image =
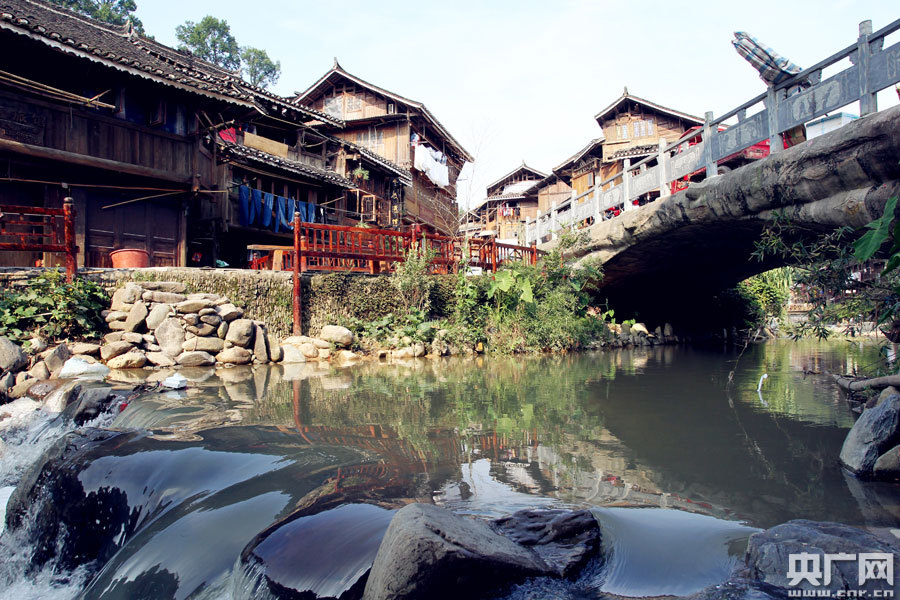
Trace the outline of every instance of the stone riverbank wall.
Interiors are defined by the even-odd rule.
[[[78,271],[80,275],[99,283],[110,293],[127,282],[162,281],[173,281],[185,283],[188,293],[206,293],[223,295],[236,305],[244,309],[246,318],[266,322],[269,332],[280,339],[292,333],[292,276],[290,272],[165,267],[137,269],[94,269]],[[313,274],[305,273],[301,277],[303,298],[302,309],[304,334],[317,334],[324,325],[343,323],[347,318],[375,319],[400,309],[400,302],[388,276],[350,273]],[[432,292],[431,311],[434,318],[444,317],[452,304],[453,276],[438,276],[438,284]],[[40,273],[42,269],[0,269],[0,289]]]

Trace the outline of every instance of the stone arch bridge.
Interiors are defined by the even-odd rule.
[[[587,228],[591,240],[584,255],[600,258],[604,266],[603,293],[613,305],[646,319],[667,318],[717,291],[733,285],[747,277],[781,265],[776,261],[760,262],[751,257],[765,225],[781,210],[795,223],[813,231],[827,231],[843,225],[859,227],[882,215],[887,198],[900,194],[900,105],[859,119],[839,129],[730,172],[694,185],[683,191]]]

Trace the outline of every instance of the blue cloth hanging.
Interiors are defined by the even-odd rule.
[[[316,223],[316,217],[317,205],[313,203],[308,203],[307,211],[308,219],[308,223]]]
[[[272,212],[275,196],[271,193],[265,193],[260,222],[263,227],[269,227],[272,217]]]
[[[251,199],[249,213],[249,224],[254,224],[262,214],[262,192],[254,188],[251,192]]]
[[[285,203],[286,199],[278,195],[275,199],[275,212],[273,226],[273,232],[278,233],[282,227],[282,223],[284,219]]]
[[[283,229],[288,230],[293,228],[293,215],[296,208],[296,201],[290,199],[279,197],[278,211],[277,220]]]
[[[242,226],[246,226],[250,224],[249,212],[250,196],[250,188],[244,184],[239,187],[239,222]]]

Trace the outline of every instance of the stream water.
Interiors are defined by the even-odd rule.
[[[854,343],[775,342],[750,348],[741,356],[731,348],[664,347],[553,357],[473,358],[360,366],[339,370],[305,364],[220,370],[183,369],[191,384],[185,391],[147,392],[111,421],[91,424],[114,431],[79,443],[24,516],[24,527],[0,533],[0,598],[268,598],[273,585],[338,597],[368,569],[394,510],[411,501],[433,502],[461,513],[490,518],[537,506],[592,507],[603,529],[606,563],[587,569],[577,582],[536,581],[512,591],[510,598],[685,595],[722,581],[742,556],[750,533],[796,517],[891,528],[900,526],[899,485],[858,482],[838,468],[837,455],[854,418],[828,373],[854,372],[879,362],[879,347]],[[35,416],[3,434],[7,445],[0,468],[0,508],[31,461],[72,425]]]

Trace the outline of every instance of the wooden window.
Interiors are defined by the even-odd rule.
[[[152,112],[150,120],[150,124],[154,126],[161,125],[166,122],[166,104],[164,100],[159,100],[154,111]]]
[[[654,124],[652,119],[644,119],[642,120],[634,121],[633,124],[634,137],[648,137],[653,135],[654,131]]]
[[[393,103],[388,103],[387,106],[387,114],[395,114],[396,112],[396,105]]]
[[[616,125],[616,134],[618,140],[623,140],[628,139],[629,135],[628,134],[628,125],[626,124]]]

